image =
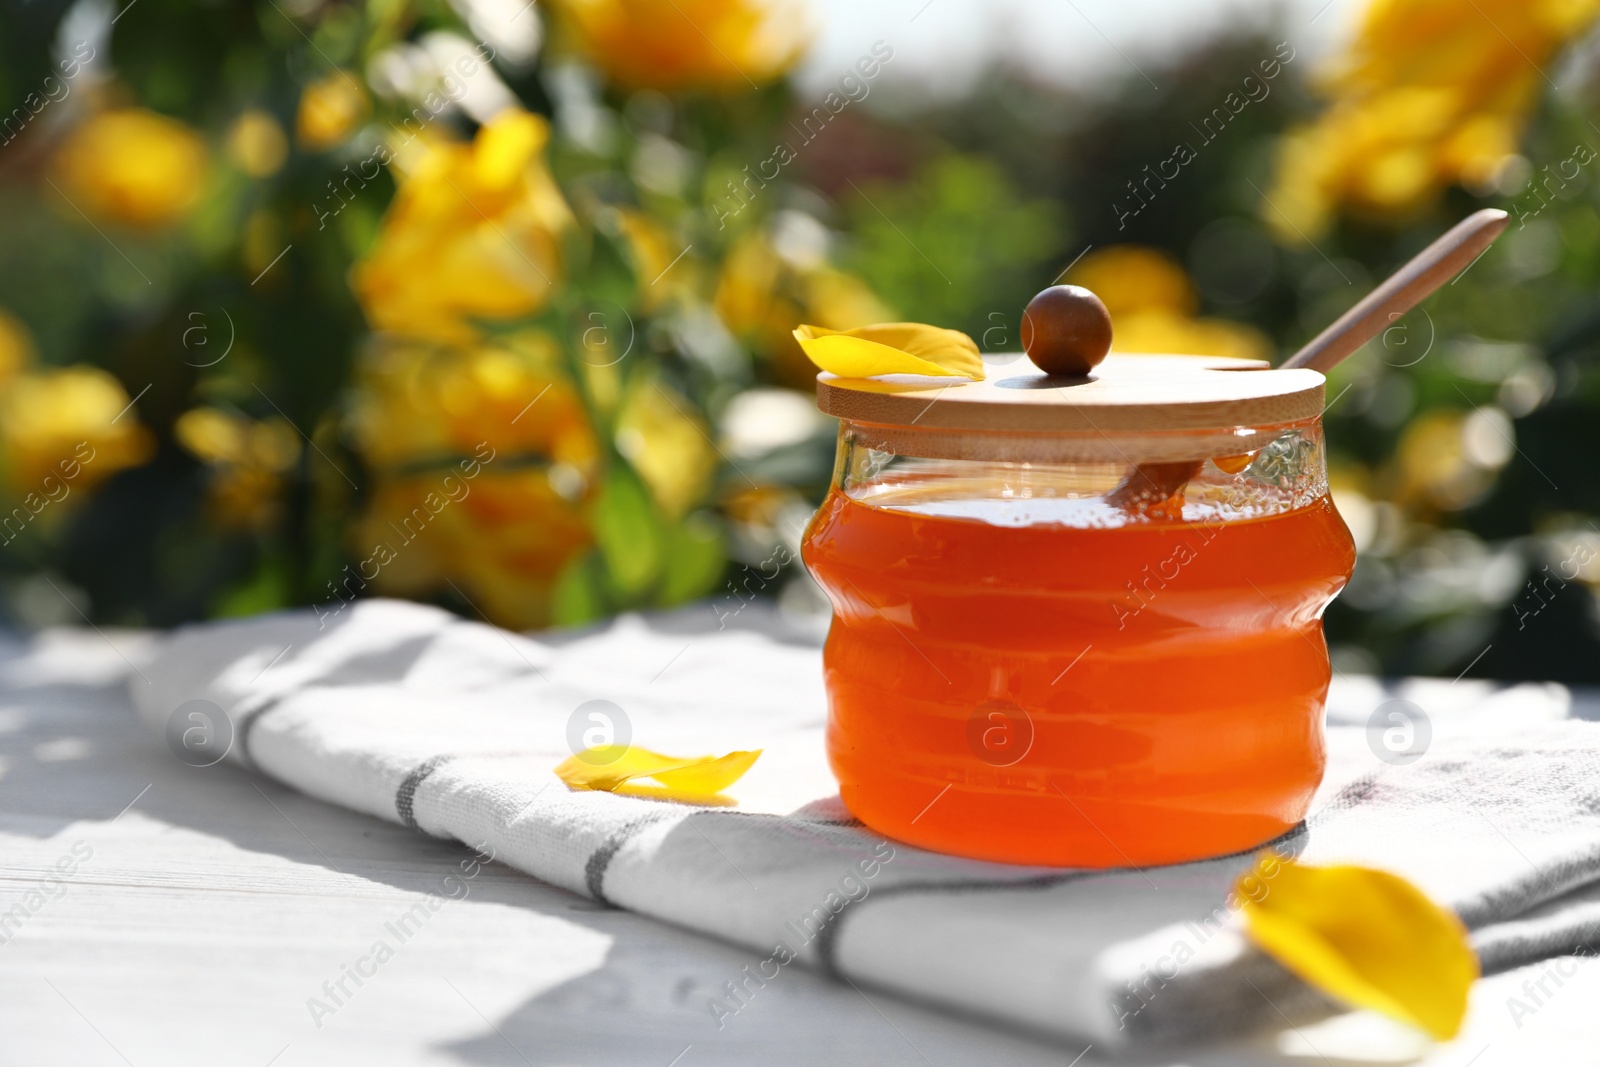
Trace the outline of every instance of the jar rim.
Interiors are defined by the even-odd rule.
[[[1285,434],[1320,428],[1320,416],[1286,422],[1231,426],[1194,430],[1132,431],[1102,430],[1042,432],[967,431],[933,427],[885,425],[841,419],[841,434],[864,448],[894,455],[950,460],[1032,464],[1099,462],[1130,464],[1193,461],[1253,453]]]

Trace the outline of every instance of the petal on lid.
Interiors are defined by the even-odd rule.
[[[866,378],[894,373],[949,377],[961,376],[980,381],[985,377],[984,365],[975,342],[967,335],[958,331],[917,323],[886,323],[839,331],[804,324],[792,332],[807,356],[821,370],[846,378]]]

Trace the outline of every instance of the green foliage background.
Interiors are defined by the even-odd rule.
[[[1158,160],[1280,40],[1269,25],[1197,46],[1168,68],[1085,95],[998,66],[959,99],[916,105],[881,87],[869,105],[854,106],[796,161],[791,185],[739,225],[758,226],[780,208],[806,210],[831,228],[840,265],[863,278],[900,317],[966,329],[987,350],[1014,348],[1021,306],[1084,250],[1132,242],[1167,250],[1191,271],[1207,314],[1253,324],[1290,352],[1456,219],[1485,204],[1516,207],[1523,190],[1482,201],[1456,189],[1428,214],[1401,223],[1347,220],[1314,247],[1283,248],[1261,222],[1277,136],[1316,109],[1305,88],[1309,60],[1297,60],[1136,217],[1119,218],[1127,183]],[[155,625],[310,602],[348,560],[346,522],[361,500],[328,488],[310,450],[288,485],[283,524],[265,535],[220,534],[203,517],[204,471],[172,438],[173,420],[198,399],[220,399],[256,417],[284,413],[364,485],[360,461],[336,423],[364,328],[345,275],[372,240],[393,187],[383,178],[324,230],[310,213],[335,163],[297,152],[275,180],[208,201],[193,240],[127,238],[147,284],[93,231],[46,203],[39,164],[22,138],[0,150],[0,303],[27,322],[47,364],[93,363],[112,371],[132,393],[159,446],[152,462],[114,477],[58,531],[0,551],[0,570],[14,615],[28,576],[43,572],[71,585],[95,621]],[[1328,634],[1344,669],[1600,682],[1600,624],[1594,585],[1548,577],[1581,544],[1600,545],[1600,374],[1600,183],[1585,172],[1453,285],[1333,374],[1327,423],[1335,467],[1373,487],[1374,514],[1353,585],[1328,613]],[[276,4],[146,0],[114,26],[109,47],[120,83],[143,105],[214,130],[247,105],[267,107],[290,129],[301,85],[330,63],[358,67],[389,43],[462,24],[445,3],[332,4],[314,25],[289,19]],[[562,585],[560,616],[572,620],[716,592],[773,548],[742,534],[713,498],[690,525],[663,525],[624,462],[616,462],[595,514],[599,547]],[[729,98],[692,94],[670,104],[605,88],[596,99],[624,140],[657,123],[704,161],[699,188],[670,203],[632,186],[629,194],[718,250],[730,240],[702,219],[726,176],[770,152],[774,128],[815,102],[783,83]],[[1429,412],[1506,409],[1516,452],[1463,507],[1384,502],[1407,427]],[[647,332],[653,364],[714,422],[741,390],[786,379],[750,347],[717,365],[664,323]],[[0,102],[8,108],[43,79],[67,3],[39,0],[0,8]],[[1593,80],[1543,103],[1522,152],[1535,168],[1568,156],[1574,143],[1600,144]],[[824,436],[722,471],[719,494],[750,478],[789,487],[813,502],[825,485],[832,448]],[[238,308],[239,354],[223,372],[201,374],[173,354],[190,308]],[[257,291],[242,264],[240,231],[249,210],[266,202],[286,221],[285,284]],[[621,147],[598,152],[558,137],[551,164],[571,200],[629,185]],[[636,300],[637,281],[600,250],[570,284],[576,293]],[[556,113],[553,68],[545,60],[499,71],[529,110]]]

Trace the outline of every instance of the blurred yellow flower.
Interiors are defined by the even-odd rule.
[[[146,229],[162,228],[182,219],[193,209],[199,199],[207,168],[206,148],[199,135],[183,123],[147,110],[127,109],[102,112],[90,117],[68,136],[55,159],[55,176],[72,204],[93,219]]]
[[[785,509],[797,501],[804,503],[804,499],[792,488],[775,484],[759,484],[751,486],[741,484],[728,492],[721,502],[722,511],[733,521],[750,527],[769,531],[775,529]]]
[[[718,463],[705,427],[693,414],[690,402],[643,375],[636,377],[625,398],[617,419],[616,442],[619,451],[636,471],[662,512],[673,519],[680,518],[703,499]]]
[[[66,462],[82,468],[70,476],[75,487],[88,488],[121,469],[141,465],[154,453],[154,440],[130,408],[130,398],[115,377],[104,371],[87,365],[20,373],[0,395],[0,458],[9,486],[18,493],[37,492],[47,476],[59,476]]]
[[[310,151],[321,151],[340,145],[349,138],[370,113],[371,106],[368,94],[354,74],[341,70],[336,70],[307,85],[302,92],[296,115],[296,135],[302,145]]]
[[[564,372],[561,353],[555,341],[543,332],[526,332],[489,344],[453,349],[417,343],[391,341],[377,343],[364,359],[357,381],[361,391],[352,422],[358,445],[369,462],[381,470],[392,470],[443,457],[470,454],[481,441],[502,454],[541,456],[586,478],[598,458],[598,446],[577,394]]]
[[[1098,296],[1114,319],[1127,313],[1165,311],[1184,317],[1192,316],[1199,306],[1196,293],[1185,270],[1168,254],[1153,248],[1135,245],[1115,245],[1087,254],[1073,266],[1067,280],[1090,290]]]
[[[612,80],[627,87],[666,90],[700,88],[743,90],[780,76],[796,62],[809,43],[811,31],[805,7],[796,0],[557,0],[557,8],[580,49]]]
[[[1176,353],[1270,360],[1273,350],[1269,339],[1251,326],[1220,319],[1194,317],[1199,302],[1193,286],[1184,269],[1166,253],[1144,246],[1118,245],[1088,254],[1074,266],[1065,280],[1092,290],[1106,306],[1113,320],[1113,350],[1126,353]]]
[[[1182,317],[1163,310],[1128,314],[1114,321],[1114,346],[1117,351],[1129,353],[1174,353],[1248,359],[1271,360],[1273,353],[1272,345],[1264,335],[1250,326],[1219,319]]]
[[[1277,177],[1264,215],[1286,242],[1317,238],[1340,208],[1391,216],[1426,206],[1446,186],[1457,183],[1485,191],[1515,148],[1526,118],[1547,81],[1543,71],[1562,47],[1584,33],[1600,12],[1600,0],[1488,0],[1464,5],[1456,0],[1372,0],[1354,39],[1324,77],[1330,107],[1314,124],[1289,132],[1280,146]]]
[[[18,374],[33,362],[34,356],[32,340],[26,327],[8,312],[0,308],[0,390]]]
[[[523,628],[546,624],[552,585],[565,566],[588,546],[591,536],[585,509],[599,460],[599,446],[575,389],[560,369],[560,352],[548,336],[527,333],[499,344],[453,349],[391,341],[378,344],[363,363],[351,430],[373,473],[373,495],[357,523],[352,548],[365,565],[363,576],[376,592],[415,596],[458,590],[496,623]]]
[[[400,185],[369,256],[352,269],[352,284],[372,325],[378,330],[453,343],[470,343],[479,336],[472,318],[509,319],[533,313],[546,304],[560,274],[560,239],[573,218],[542,157],[550,133],[544,119],[513,108],[481,128],[472,144],[416,140],[416,153],[405,159]]]
[[[713,306],[728,329],[768,359],[779,381],[809,391],[813,389],[816,370],[801,349],[792,332],[804,321],[832,330],[847,330],[891,320],[895,315],[863,281],[816,258],[784,257],[764,233],[753,233],[739,239],[724,258]]]
[[[686,253],[687,243],[679,239],[660,222],[639,211],[621,210],[617,212],[617,224],[632,254],[637,277],[640,303],[644,310],[652,312],[660,309],[674,295],[694,292],[699,279],[699,263]]]
[[[265,529],[275,521],[280,511],[285,475],[300,457],[301,442],[296,430],[285,419],[275,418],[259,421],[213,407],[198,407],[182,414],[173,428],[180,444],[211,468],[207,502],[219,524],[230,528]]]
[[[248,109],[240,114],[229,128],[226,141],[229,158],[247,175],[254,178],[268,177],[280,170],[287,157],[288,143],[283,129],[270,113],[260,109]]]
[[[1391,481],[1396,503],[1427,509],[1456,511],[1477,502],[1494,486],[1495,472],[1507,462],[1514,449],[1514,427],[1505,413],[1490,405],[1467,414],[1442,408],[1425,412],[1409,422],[1394,453]]]
[[[865,281],[825,263],[801,271],[797,279],[800,302],[807,310],[807,319],[828,329],[851,329],[892,317],[887,308]]]
[[[755,335],[768,330],[778,295],[777,291],[787,266],[763,234],[750,234],[736,241],[726,254],[714,304],[718,314],[732,332],[742,335]],[[782,311],[793,310],[793,323],[781,319],[776,328],[785,334],[800,322],[802,312],[790,301]]]

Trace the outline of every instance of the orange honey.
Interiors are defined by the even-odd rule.
[[[1320,615],[1350,576],[1354,544],[1325,492],[1308,505],[1254,517],[1205,522],[1181,516],[1106,522],[1101,500],[1046,500],[1020,521],[1009,501],[938,501],[910,491],[856,499],[834,487],[806,533],[802,555],[835,608],[824,656],[830,707],[827,750],[847,807],[873,829],[920,847],[994,861],[1086,867],[1124,867],[1171,863],[1248,849],[1298,824],[1323,774],[1322,709],[1331,675]]]

